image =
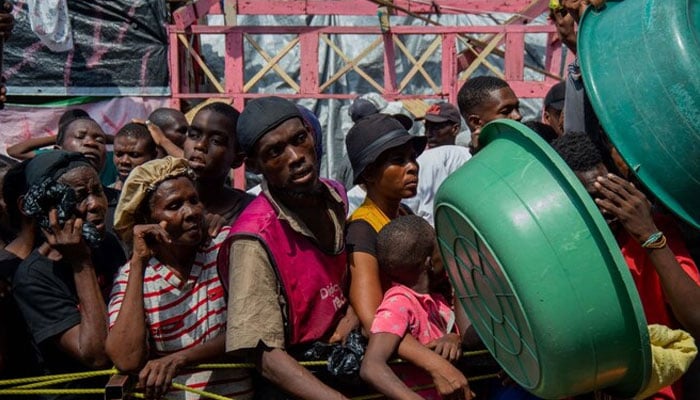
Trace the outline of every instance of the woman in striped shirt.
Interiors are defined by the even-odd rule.
[[[129,372],[139,371],[139,384],[148,398],[158,398],[166,394],[169,399],[200,398],[192,393],[170,389],[172,382],[237,399],[252,398],[253,391],[248,370],[223,370],[205,371],[184,369],[205,362],[220,361],[224,353],[226,324],[226,298],[215,267],[219,247],[228,234],[228,228],[222,229],[211,242],[204,228],[204,209],[195,189],[191,171],[185,160],[168,157],[143,164],[132,171],[125,183],[115,217],[115,228],[126,242],[132,242],[133,254],[129,262],[120,269],[112,291],[109,307],[110,331],[107,340],[107,352],[118,369]]]

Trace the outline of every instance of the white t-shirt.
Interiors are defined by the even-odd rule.
[[[434,226],[433,212],[434,210],[434,199],[439,187],[446,178],[472,157],[467,148],[461,146],[451,145],[444,145],[438,147],[425,150],[417,159],[419,166],[419,179],[417,193],[415,197],[408,199],[404,199],[403,203],[407,205],[415,214],[422,217]]]

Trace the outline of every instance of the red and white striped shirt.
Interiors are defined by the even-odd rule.
[[[218,276],[216,262],[219,248],[231,229],[225,226],[206,248],[198,252],[187,280],[182,282],[170,269],[155,258],[151,258],[145,270],[143,288],[146,319],[152,353],[163,356],[209,341],[226,332],[226,301],[223,288]],[[200,371],[180,374],[172,381],[197,389],[237,399],[252,399],[253,390],[249,372],[244,369],[221,369]],[[119,269],[112,291],[109,304],[109,317],[110,329],[115,323],[125,294],[130,266],[129,262]],[[172,399],[199,399],[198,395],[181,391],[171,391],[166,396]]]

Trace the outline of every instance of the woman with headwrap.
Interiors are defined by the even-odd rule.
[[[117,239],[105,231],[105,217],[107,202],[96,171],[82,154],[56,150],[38,155],[25,166],[25,176],[28,190],[22,201],[22,213],[35,219],[42,233],[36,239],[34,249],[18,268],[13,280],[13,293],[26,322],[46,373],[63,373],[108,366],[109,361],[104,350],[104,344],[107,334],[107,316],[103,290],[109,288],[115,271],[125,258]]]
[[[158,398],[168,392],[167,397],[173,399],[186,399],[186,393],[182,391],[167,392],[173,382],[238,399],[252,398],[252,385],[247,370],[182,371],[185,367],[218,359],[225,353],[226,305],[224,290],[217,273],[216,263],[219,247],[228,234],[229,228],[223,228],[213,240],[205,233],[204,208],[198,197],[193,180],[194,174],[185,160],[168,156],[162,159],[152,160],[133,169],[125,182],[115,216],[115,229],[124,240],[133,244],[133,254],[129,262],[120,269],[112,293],[109,306],[110,330],[107,340],[107,351],[118,369],[127,372],[139,371],[139,384],[149,398]]]

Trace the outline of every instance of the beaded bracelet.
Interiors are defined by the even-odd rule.
[[[648,239],[643,243],[642,242],[642,247],[649,249],[660,249],[666,246],[667,242],[666,238],[662,232],[658,231],[650,235]]]

